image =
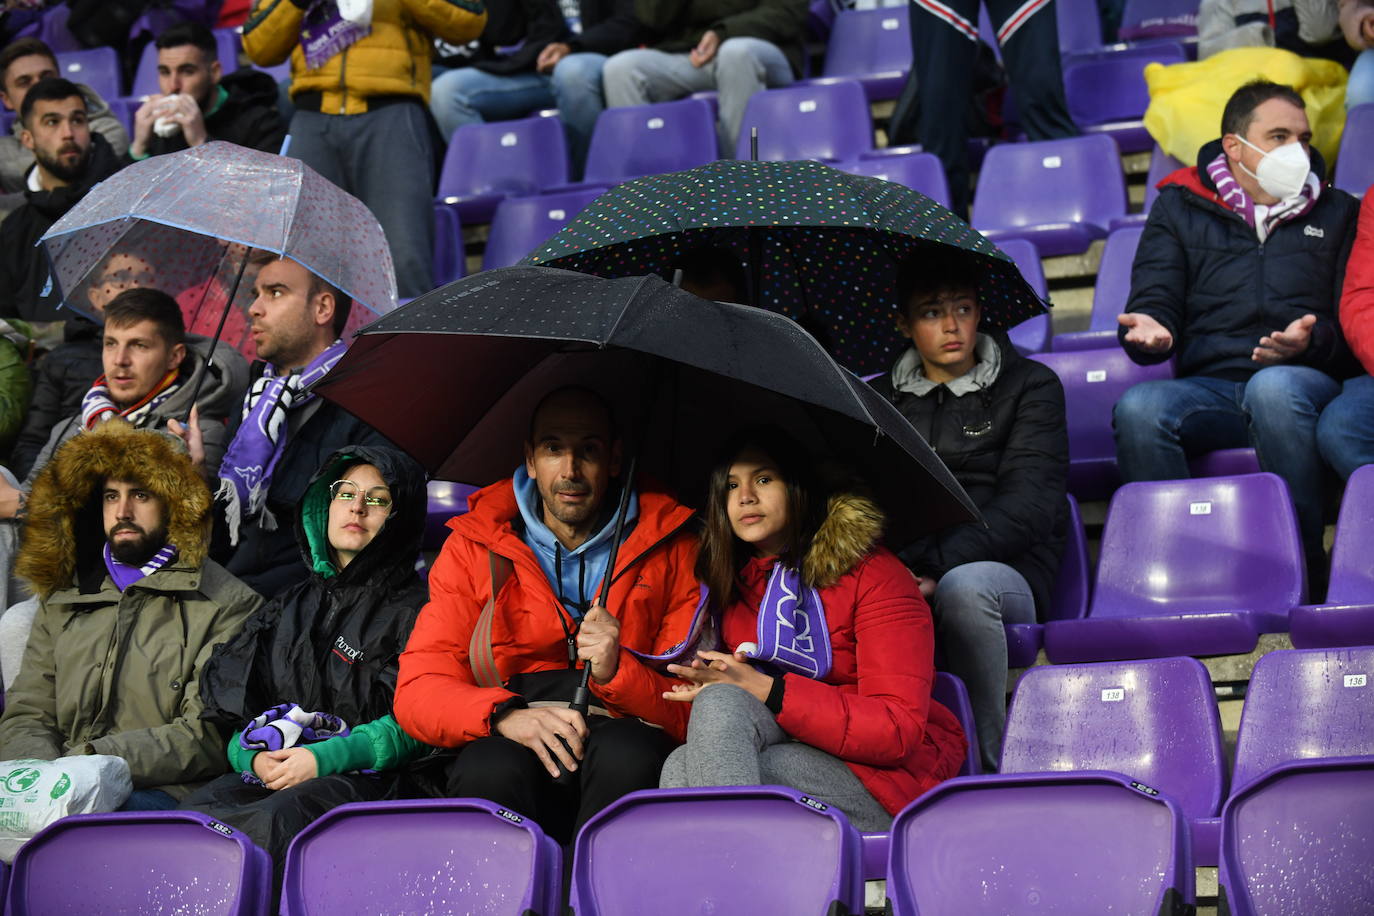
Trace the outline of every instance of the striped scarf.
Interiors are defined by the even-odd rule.
[[[305,711],[295,703],[283,703],[275,706],[249,721],[239,735],[239,748],[258,752],[278,750],[320,742],[330,738],[350,735],[350,728],[344,720],[329,713]],[[263,785],[262,781],[250,771],[240,773],[243,781],[250,784]]]
[[[121,593],[128,587],[173,562],[178,554],[177,548],[170,543],[165,545],[146,562],[141,566],[133,566],[125,564],[113,557],[108,541],[103,550],[105,563],[112,580]]]
[[[180,388],[179,368],[174,368],[167,373],[150,392],[136,403],[126,408],[120,408],[110,397],[106,376],[102,374],[95,382],[82,400],[82,425],[88,432],[101,422],[115,416],[120,416],[137,426]]]
[[[1274,228],[1281,223],[1299,218],[1311,210],[1320,195],[1321,185],[1315,174],[1309,172],[1305,185],[1297,195],[1269,206],[1263,219],[1257,220],[1256,205],[1232,174],[1225,153],[1221,153],[1207,167],[1207,174],[1212,179],[1222,203],[1240,216],[1256,231],[1259,241],[1263,244]]]

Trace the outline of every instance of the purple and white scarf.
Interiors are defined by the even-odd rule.
[[[253,751],[274,751],[317,742],[350,734],[350,728],[341,718],[327,713],[303,711],[297,704],[285,703],[274,706],[248,722],[239,735],[239,744],[242,749]],[[262,781],[252,772],[243,772],[241,777],[248,784],[263,785]]]
[[[370,7],[366,16],[360,16],[350,8],[360,4],[348,4],[349,10],[345,11],[339,0],[315,0],[305,12],[301,31],[300,42],[308,70],[319,69],[331,58],[370,34]]]
[[[111,398],[105,374],[100,376],[82,399],[81,410],[82,429],[91,430],[101,422],[116,416],[121,416],[133,425],[137,426],[178,391],[181,386],[177,370],[171,370],[142,401],[127,408],[121,408]]]
[[[1299,218],[1312,209],[1321,193],[1321,184],[1314,173],[1309,172],[1306,182],[1299,194],[1269,206],[1263,220],[1256,221],[1256,205],[1231,173],[1226,155],[1222,152],[1207,167],[1207,174],[1212,179],[1222,203],[1242,217],[1256,232],[1260,242],[1264,242],[1275,227],[1281,223]]]
[[[178,554],[177,548],[170,543],[165,545],[146,562],[140,566],[134,566],[123,563],[115,558],[107,541],[104,547],[103,554],[108,573],[117,588],[121,593],[129,586],[173,562]]]
[[[315,398],[308,388],[327,374],[348,349],[342,340],[336,340],[301,371],[280,376],[270,362],[245,395],[242,423],[226,452],[219,470],[220,483],[216,496],[225,500],[231,544],[237,544],[240,526],[244,519],[258,518],[266,529],[275,528],[275,521],[265,509],[266,495],[275,468],[287,444],[288,413]]]
[[[757,623],[757,645],[742,644],[737,649],[756,661],[798,673],[814,679],[822,679],[829,673],[833,662],[832,648],[823,603],[817,589],[804,585],[799,571],[777,563],[773,568],[758,612]]]

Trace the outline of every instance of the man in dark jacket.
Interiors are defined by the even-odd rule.
[[[596,118],[605,106],[602,90],[602,71],[608,56],[639,45],[648,35],[635,18],[633,0],[580,0],[580,32],[570,31],[556,0],[523,0],[493,5],[475,55],[449,59],[459,67],[440,74],[432,85],[430,107],[446,139],[461,125],[522,117],[542,108],[557,107],[565,128],[575,174],[581,176]],[[516,51],[503,55],[496,49],[519,44]]]
[[[1338,322],[1338,303],[1357,218],[1357,203],[1350,195],[1324,184],[1321,156],[1309,149],[1311,133],[1302,98],[1292,88],[1260,80],[1237,89],[1223,111],[1222,138],[1201,148],[1196,168],[1182,169],[1167,177],[1142,235],[1133,267],[1131,293],[1118,330],[1121,344],[1136,363],[1153,364],[1176,358],[1178,378],[1141,383],[1127,391],[1114,410],[1118,465],[1125,481],[1187,478],[1187,456],[1217,449],[1254,446],[1262,468],[1285,478],[1296,506],[1311,579],[1319,583],[1324,566],[1322,510],[1323,467],[1316,444],[1316,423],[1322,408],[1340,392],[1340,380],[1356,371]]]
[[[747,100],[762,89],[788,85],[802,72],[803,38],[809,9],[806,0],[636,0],[635,9],[640,22],[664,38],[653,48],[621,52],[606,63],[604,74],[606,104],[615,108],[677,99],[698,91],[719,90],[719,140],[722,156],[733,157]]]
[[[149,96],[135,114],[134,137],[128,155],[136,160],[195,147],[215,139],[274,153],[279,152],[287,127],[277,109],[277,85],[270,75],[249,68],[223,75],[215,37],[207,27],[187,21],[168,29],[155,39],[160,94]]]
[[[56,321],[70,316],[57,311],[58,302],[50,285],[46,256],[34,247],[44,233],[97,183],[120,168],[117,157],[103,137],[90,131],[86,99],[78,86],[60,77],[41,80],[27,93],[21,107],[22,143],[36,155],[35,181],[25,195],[27,201],[0,224],[0,317],[37,321]]]
[[[941,531],[907,546],[900,555],[918,577],[922,593],[931,601],[942,668],[960,676],[969,690],[985,767],[996,769],[1005,721],[1007,664],[1004,623],[1032,623],[1047,610],[1068,524],[1066,497],[1068,450],[1063,389],[1053,370],[1019,356],[1004,335],[978,333],[977,275],[965,260],[914,258],[898,272],[899,328],[914,344],[874,386],[889,398],[935,450],[979,508],[986,523],[968,523]]]

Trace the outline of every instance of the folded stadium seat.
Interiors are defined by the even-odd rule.
[[[500,202],[492,219],[490,232],[483,257],[483,270],[513,265],[545,242],[606,189],[601,187],[588,187],[572,190],[527,197],[510,197]]]
[[[1039,142],[998,144],[990,149],[980,171],[971,209],[971,224],[996,244],[1006,238],[1026,238],[1034,243],[1043,257],[1083,253],[1093,241],[1105,237],[1111,220],[1126,213],[1126,190],[1119,151],[1113,139],[1100,135]]]
[[[1107,236],[1094,288],[1089,327],[1087,331],[1073,332],[1056,335],[1053,340],[1052,350],[1059,352],[1118,347],[1118,316],[1124,312],[1130,294],[1132,266],[1143,229],[1140,225],[1115,229]]]
[[[833,21],[826,49],[824,66],[821,77],[801,82],[809,84],[846,79],[860,82],[869,101],[893,100],[900,95],[912,64],[912,49],[908,7],[904,5],[861,10],[853,9],[840,11]]]
[[[942,164],[935,155],[917,150],[878,156],[865,156],[836,163],[836,167],[848,172],[893,182],[924,194],[943,206],[948,207],[950,203],[948,184]]]
[[[1300,603],[1306,590],[1304,562],[1295,514],[1286,484],[1275,474],[1261,473],[1234,477],[1126,483],[1113,495],[1102,537],[1096,581],[1088,615],[1083,620],[1051,621],[1044,628],[1044,649],[1053,663],[1191,655],[1246,654],[1254,649],[1260,633],[1287,631],[1289,609]]]
[[[44,829],[18,851],[11,870],[5,912],[14,916],[62,913],[128,913],[195,912],[257,916],[268,911],[272,887],[271,863],[268,855],[239,832],[203,814],[184,810],[81,815],[64,818]]]
[[[434,207],[435,225],[435,238],[433,254],[433,280],[437,287],[461,278],[465,275],[465,252],[462,237],[460,220],[455,209],[436,203]]]
[[[588,184],[609,186],[642,176],[685,170],[713,161],[717,158],[717,141],[714,112],[710,104],[701,99],[689,98],[670,102],[606,109],[598,117],[591,139],[584,181]]]
[[[894,820],[887,878],[889,912],[896,916],[955,913],[967,916],[1037,913],[1102,913],[1175,914],[1190,912],[1194,897],[1194,876],[1186,831],[1178,803],[1155,789],[1112,773],[1081,772],[963,777],[943,782],[904,809]]]
[[[640,916],[647,911],[662,916],[684,916],[709,913],[719,916],[743,916],[760,912],[856,914],[863,912],[860,837],[841,811],[780,785],[637,791],[624,796],[591,818],[577,835],[572,872],[571,911],[578,916]]]
[[[1369,151],[1374,145],[1374,103],[1358,106],[1348,111],[1335,168],[1335,186],[1359,197],[1363,196],[1374,180],[1374,157],[1369,156]]]
[[[438,183],[437,201],[456,207],[462,225],[473,225],[488,222],[501,201],[507,197],[536,194],[548,188],[564,185],[568,182],[568,162],[562,122],[556,118],[531,117],[517,120],[464,125],[457,129],[450,140]]]
[[[446,526],[449,520],[468,511],[468,496],[479,488],[465,484],[440,480],[430,480],[427,486],[428,494],[426,521],[422,544],[422,548],[428,550],[440,549],[451,530]]]
[[[1370,851],[1374,846],[1374,756],[1297,761],[1275,768],[1230,798],[1222,814],[1219,911],[1236,916],[1277,913],[1374,913],[1374,876]]]
[[[1066,62],[1063,72],[1065,91],[1070,113],[1077,125],[1087,134],[1105,134],[1115,140],[1121,153],[1145,152],[1152,148],[1154,141],[1142,123],[1150,99],[1143,72],[1147,64],[1157,62],[1167,65],[1186,61],[1183,45],[1173,42],[1158,42],[1090,56],[1077,56]]]
[[[1065,494],[1069,507],[1069,528],[1051,596],[1051,604],[1046,613],[1046,620],[1067,620],[1080,619],[1086,615],[1091,592],[1091,568],[1086,536],[1078,504],[1072,494]],[[1004,624],[1009,668],[1028,668],[1034,664],[1043,641],[1043,623],[1017,624]]]
[[[1295,607],[1290,614],[1291,638],[1297,648],[1374,645],[1374,566],[1370,563],[1374,552],[1374,464],[1356,469],[1347,483],[1337,523],[1331,558],[1331,571],[1325,604]]]
[[[118,55],[112,47],[99,47],[90,49],[57,52],[56,57],[61,76],[73,82],[86,85],[107,101],[123,96]]]
[[[429,799],[344,804],[328,812],[298,834],[287,851],[281,906],[283,916],[347,913],[510,913],[528,916],[555,916],[558,912],[562,874],[562,854],[558,844],[527,818],[484,799]]]
[[[1171,39],[1196,38],[1198,32],[1197,23],[1200,1],[1196,0],[1126,0],[1123,8],[1118,36],[1123,41],[1146,41],[1156,39]]]
[[[1147,221],[1150,209],[1154,201],[1159,195],[1158,183],[1184,164],[1165,153],[1157,144],[1152,150],[1150,162],[1146,177],[1143,210],[1139,213],[1129,213],[1113,220],[1110,226],[1112,231],[1127,226],[1144,226]]]
[[[1065,394],[1070,460],[1068,490],[1081,501],[1107,498],[1119,484],[1112,419],[1114,405],[1126,390],[1139,382],[1173,377],[1172,363],[1167,362],[1145,367],[1135,364],[1119,346],[1101,349],[1067,352],[1036,353],[1030,357],[1051,367],[1060,378]]]
[[[1018,682],[1007,718],[1000,769],[1003,774],[1052,771],[1104,770],[1115,772],[1164,792],[1177,802],[1193,836],[1213,828],[1212,822],[1225,796],[1225,767],[1218,711],[1209,674],[1201,663],[1189,657],[1138,661],[1030,668]],[[1215,865],[1215,832],[1208,861],[1198,863]]]
[[[1024,239],[1009,238],[998,243],[998,247],[1015,262],[1026,282],[1041,300],[1048,300],[1048,288],[1039,251],[1034,244]],[[1018,352],[1024,355],[1048,350],[1051,338],[1052,319],[1048,312],[1030,317],[1009,330],[1009,337]]]
[[[736,158],[747,160],[751,157],[750,128],[758,128],[760,160],[786,160],[811,159],[834,162],[853,158],[873,147],[873,133],[868,104],[861,86],[854,81],[842,81],[821,85],[805,85],[762,91],[754,94],[747,103],[737,144]]]

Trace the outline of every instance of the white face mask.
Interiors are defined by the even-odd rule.
[[[1309,155],[1300,142],[1295,141],[1278,147],[1268,152],[1263,151],[1238,134],[1236,138],[1262,155],[1256,172],[1252,172],[1241,163],[1240,167],[1248,174],[1255,178],[1265,192],[1282,201],[1298,194],[1304,186],[1310,170]]]

